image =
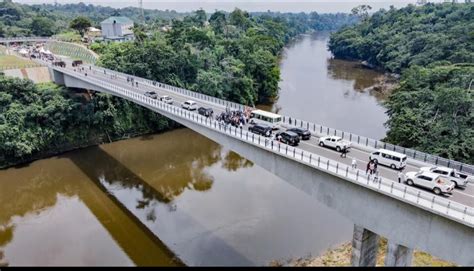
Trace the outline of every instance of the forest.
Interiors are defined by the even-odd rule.
[[[151,111],[119,98],[99,93],[94,94],[92,99],[87,93],[74,92],[51,83],[34,85],[33,81],[0,76],[0,143],[0,168],[15,164],[77,148],[154,132],[166,130],[177,126],[177,124]]]
[[[401,74],[400,83],[385,103],[389,119],[386,124],[388,131],[385,141],[472,164],[474,160],[474,115],[473,111],[474,99],[473,93],[474,81],[474,3],[447,3],[437,4],[429,3],[423,6],[410,5],[400,9],[381,10],[369,16],[360,15],[362,19],[358,24],[341,29],[331,35],[329,47],[335,56],[341,58],[364,60],[387,71]]]

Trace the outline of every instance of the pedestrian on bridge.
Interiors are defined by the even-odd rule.
[[[357,169],[357,162],[354,156],[352,159],[352,161],[351,165],[352,169],[355,169],[353,170]]]
[[[345,145],[341,151],[341,153],[340,157],[345,158],[346,158],[346,157],[348,150],[346,146]]]
[[[403,172],[401,171],[399,171],[398,174],[398,183],[401,183],[403,180],[403,184],[405,181],[405,176]]]

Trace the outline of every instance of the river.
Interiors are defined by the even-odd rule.
[[[86,265],[90,266],[167,265],[267,265],[273,260],[283,261],[291,258],[318,254],[351,238],[353,225],[350,221],[239,155],[187,129],[180,129],[164,133],[140,137],[75,151],[0,171],[0,265]],[[377,98],[363,89],[373,84],[377,73],[361,68],[355,63],[331,59],[325,46],[327,34],[305,35],[288,46],[282,55],[281,66],[282,79],[280,97],[271,108],[276,111],[353,132],[380,138],[384,135],[383,123],[386,118]]]

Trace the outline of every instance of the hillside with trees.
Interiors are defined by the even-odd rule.
[[[329,44],[330,49],[336,57],[343,58],[364,60],[387,71],[401,74],[400,85],[385,102],[389,119],[386,124],[389,129],[385,141],[469,163],[474,163],[474,115],[473,111],[474,99],[474,3],[454,4],[450,3],[436,4],[429,3],[418,7],[412,5],[399,9],[382,10],[366,17],[357,10],[362,22],[332,34]]]
[[[140,9],[136,7],[114,8],[82,3],[72,4],[38,4],[30,5],[15,3],[10,0],[0,1],[0,37],[25,36],[49,36],[64,32],[68,32],[71,21],[78,17],[85,17],[89,19],[92,26],[100,28],[100,22],[112,16],[124,16],[129,18],[136,23],[145,24],[147,32],[162,26],[171,24],[173,19],[183,20],[184,17],[192,15],[192,12],[178,12],[171,10],[144,9],[144,17],[142,22]],[[322,30],[334,30],[346,25],[354,24],[358,17],[342,13],[334,14],[302,13],[294,14],[290,13],[268,12],[257,12],[255,13],[248,13],[253,17],[265,16],[278,17],[282,17],[292,24],[292,29],[297,29],[300,33],[311,29]],[[220,12],[228,17],[230,12]],[[211,14],[205,14],[209,17]]]
[[[96,92],[92,97],[84,93],[74,93],[53,84],[44,84],[36,85],[31,81],[0,76],[0,143],[0,168],[43,157],[49,154],[54,154],[80,147],[98,144],[128,137],[165,130],[177,126],[174,122],[149,110],[122,99]]]

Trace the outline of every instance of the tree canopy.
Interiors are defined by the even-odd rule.
[[[474,163],[474,115],[473,111],[474,99],[474,21],[474,4],[435,4],[429,3],[420,7],[410,6],[400,9],[381,10],[359,24],[342,29],[331,36],[329,47],[336,57],[365,60],[386,70],[402,74],[400,85],[389,97],[385,103],[389,119],[386,124],[389,129],[385,141],[469,163]]]
[[[82,16],[78,16],[80,17],[77,17],[70,22],[70,28],[71,28],[78,31],[81,35],[82,37],[89,26],[90,28],[92,25],[92,24],[89,18]]]

